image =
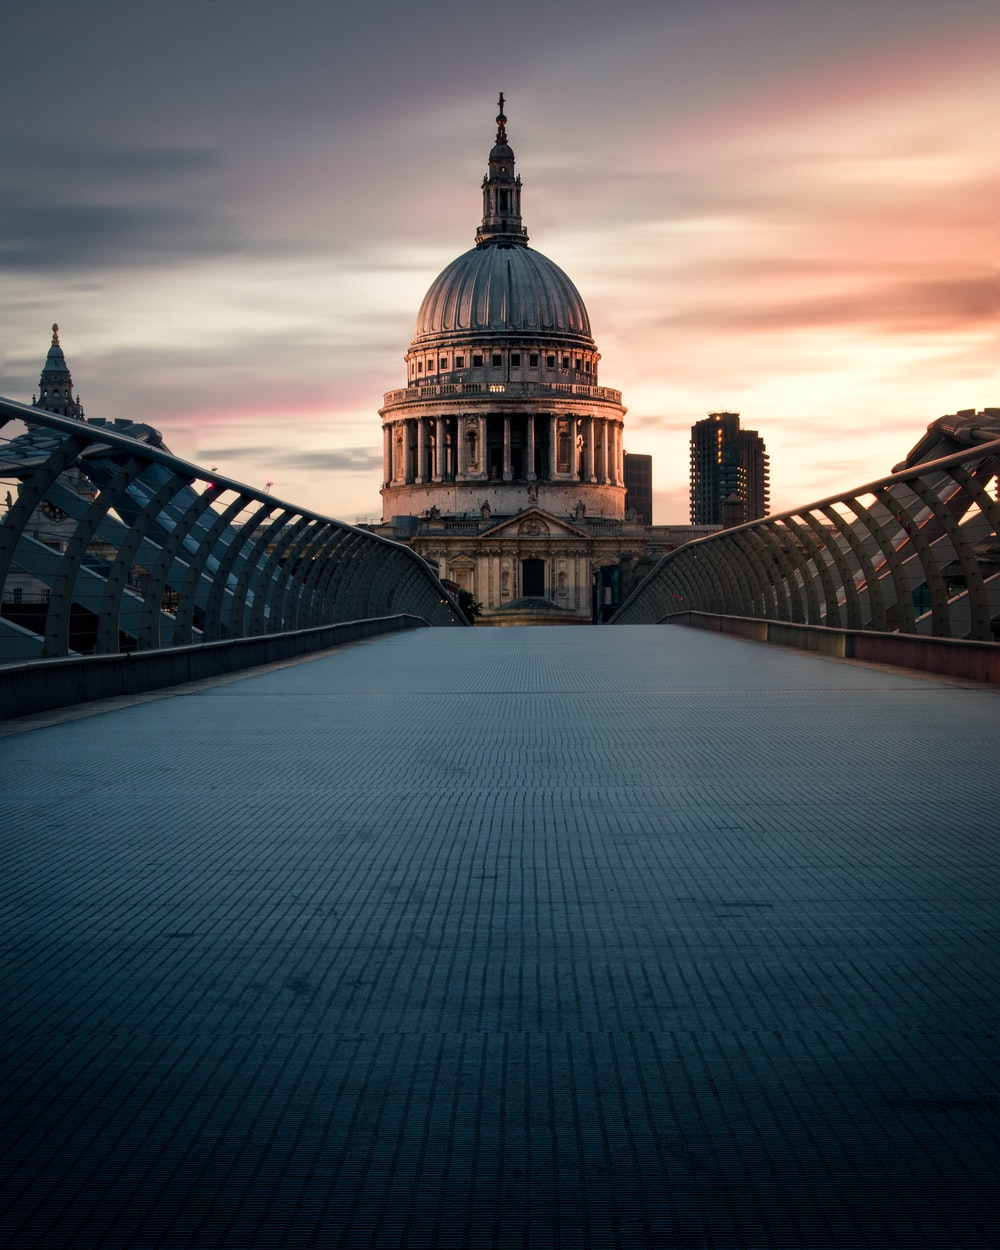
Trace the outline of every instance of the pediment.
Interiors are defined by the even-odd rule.
[[[479,538],[513,538],[543,541],[550,539],[571,537],[588,538],[588,533],[564,519],[555,516],[537,507],[532,507],[504,520],[480,534]]]

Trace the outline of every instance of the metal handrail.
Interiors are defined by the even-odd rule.
[[[62,416],[0,398],[0,430],[15,422],[15,436],[0,445],[0,478],[6,481],[9,504],[0,524],[0,663],[77,654],[107,654],[293,631],[319,625],[408,613],[437,626],[466,623],[426,562],[407,547],[306,509],[172,456],[149,426],[95,422]]]
[[[847,492],[697,539],[664,556],[610,619],[612,624],[655,623],[672,613],[688,610],[875,631],[990,641],[1000,636],[1000,506],[995,495],[1000,465],[1000,422],[990,409],[963,450],[908,466]],[[955,418],[941,418],[939,438],[929,437],[917,446],[941,447]],[[983,442],[983,422],[990,423],[995,437]]]

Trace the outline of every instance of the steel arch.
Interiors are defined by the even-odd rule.
[[[303,509],[173,457],[150,427],[63,417],[0,398],[0,475],[17,491],[0,523],[0,572],[4,610],[0,618],[0,662],[70,655],[70,618],[80,611],[90,612],[94,654],[118,652],[121,628],[143,650],[296,630],[392,613],[414,615],[433,625],[466,624],[426,563],[409,549],[368,532]],[[14,587],[28,586],[37,597],[36,626],[20,624]],[[144,588],[132,584],[136,568],[145,578]]]
[[[934,422],[907,462],[893,473],[857,489],[698,539],[663,557],[611,618],[610,624],[655,622],[671,612],[690,610],[884,632],[929,633],[935,636],[989,640],[1000,632],[1000,504],[989,491],[1000,470],[1000,408],[980,413],[963,413]],[[916,590],[926,583],[930,610],[922,614],[913,606]]]

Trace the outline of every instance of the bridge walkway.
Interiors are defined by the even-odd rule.
[[[2,906],[5,1115],[0,1150],[3,1242],[20,1247],[504,1248],[971,1247],[995,1245],[1000,1093],[997,1068],[998,851],[997,691],[833,661],[696,631],[640,626],[597,629],[422,630],[380,638],[256,673],[4,727],[0,753],[4,790]]]

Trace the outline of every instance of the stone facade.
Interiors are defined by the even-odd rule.
[[[624,415],[621,392],[599,384],[599,355],[584,302],[567,274],[531,247],[521,219],[521,183],[508,142],[501,95],[496,137],[482,186],[483,216],[473,247],[448,265],[426,292],[406,356],[407,386],[386,393],[380,413],[383,427],[383,532],[406,542],[481,603],[484,623],[590,622],[594,617],[601,581],[609,569],[633,570],[678,544],[644,525],[625,514]]]

